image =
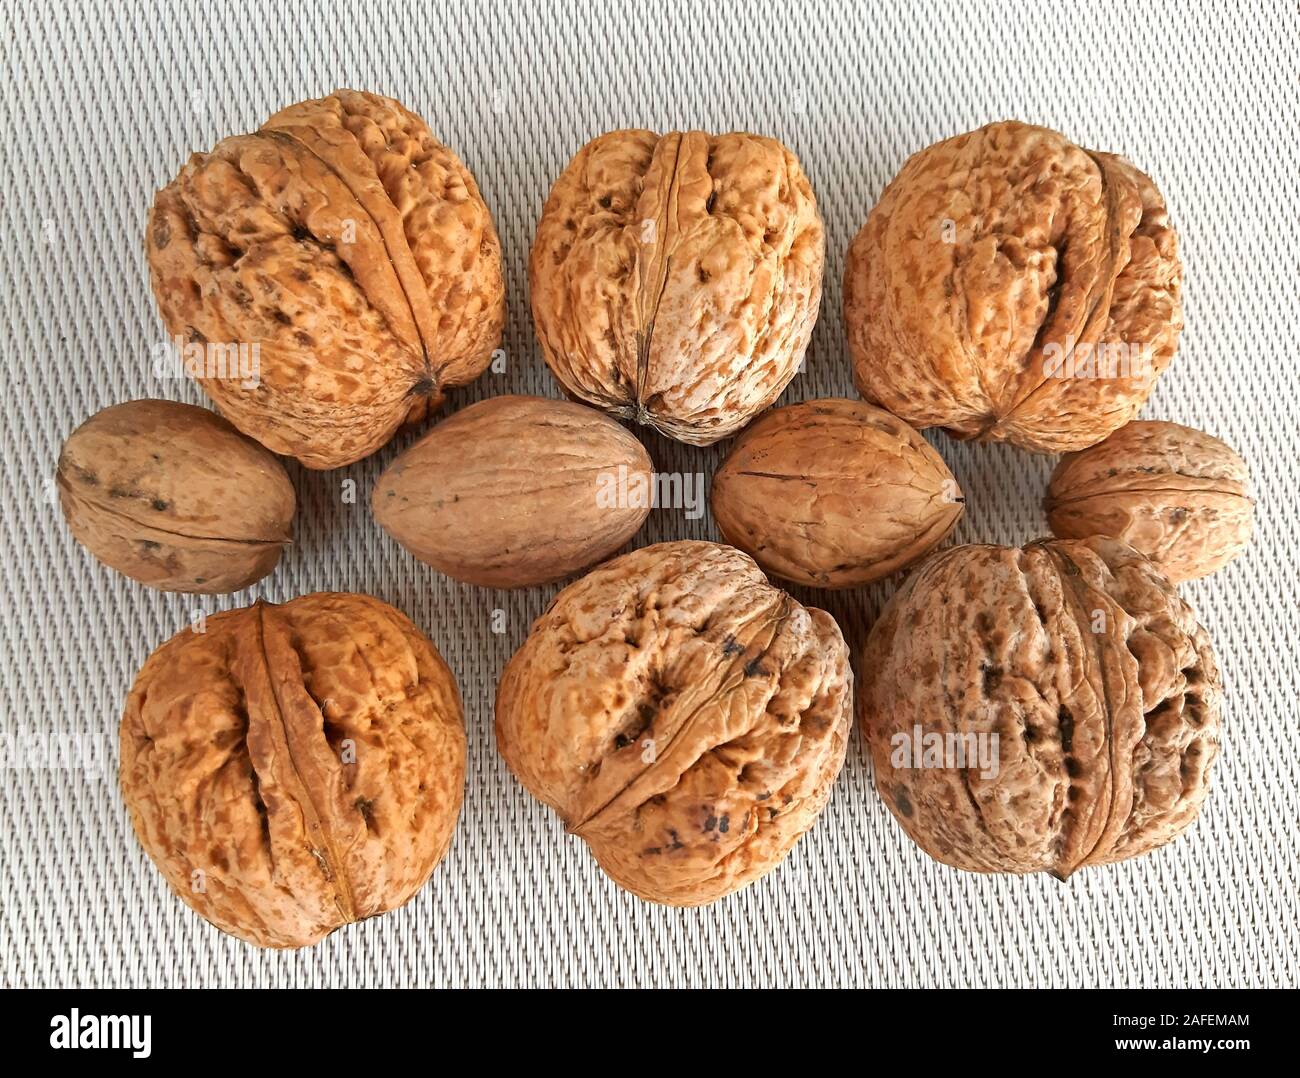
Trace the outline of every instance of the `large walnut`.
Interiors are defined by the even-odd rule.
[[[263,603],[213,616],[172,638],[151,654],[132,687],[121,726],[121,785],[137,836],[176,894],[219,929],[267,948],[313,944],[336,928],[397,908],[418,892],[449,845],[463,797],[466,745],[459,694],[452,674],[428,640],[397,610],[366,595],[318,593],[277,606]]]
[[[585,145],[555,183],[546,204],[529,260],[532,308],[545,359],[568,394],[686,442],[704,446],[734,433],[778,397],[798,369],[818,313],[825,239],[812,189],[795,156],[777,141],[753,135],[629,130],[608,133]]]
[[[822,610],[805,608],[771,585],[748,557],[732,548],[704,542],[672,542],[644,548],[601,566],[560,593],[504,670],[496,699],[497,746],[516,777],[587,843],[600,865],[617,883],[644,899],[681,906],[709,903],[770,871],[816,819],[843,761],[851,712],[851,675],[844,642],[834,620]]]
[[[859,401],[821,399],[771,410],[743,433],[714,477],[710,498],[714,516],[725,538],[754,557],[766,572],[813,587],[837,588],[861,585],[882,578],[922,556],[949,534],[961,516],[965,500],[942,458],[921,436],[892,414]]]
[[[1163,421],[1133,421],[1093,447],[1062,458],[1051,478],[1045,507],[1053,534],[1066,539],[1102,535],[1121,539],[1151,558],[1168,578],[1175,582],[1201,577],[1220,568],[1246,548],[1252,532],[1254,503],[1249,494],[1249,475],[1244,461],[1222,441],[1191,428]]]
[[[1118,861],[1151,851],[1179,835],[1195,818],[1207,791],[1210,767],[1217,753],[1221,698],[1219,672],[1206,634],[1172,586],[1143,555],[1112,539],[1037,541],[1024,549],[966,545],[937,554],[912,574],[892,599],[871,632],[860,666],[860,720],[870,745],[878,790],[909,836],[933,858],[969,871],[1024,873],[1045,870],[1063,878],[1081,867]]]
[[[396,458],[376,484],[372,500],[376,519],[387,532],[416,557],[458,580],[492,587],[516,587],[553,581],[611,556],[639,530],[651,508],[653,468],[648,454],[634,436],[612,419],[583,405],[528,396],[497,396],[457,412]]]
[[[887,188],[850,248],[846,265],[844,311],[859,392],[918,427],[943,426],[956,437],[1007,441],[1041,452],[1073,451],[1095,443],[1133,418],[1174,353],[1182,323],[1178,245],[1162,199],[1152,182],[1122,157],[1079,148],[1054,131],[1018,123],[997,123],[934,145],[912,156]]]
[[[211,411],[181,403],[148,399],[128,402],[102,410],[79,426],[62,447],[55,478],[63,511],[73,536],[103,563],[142,583],[167,591],[222,593],[243,589],[270,573],[290,541],[296,494],[279,460]]]
[[[147,250],[155,296],[168,331],[186,344],[185,365],[234,424],[276,452],[292,455],[311,468],[332,468],[362,458],[387,442],[402,421],[418,419],[440,401],[444,388],[467,383],[483,371],[500,337],[505,312],[500,247],[490,215],[471,174],[451,151],[436,141],[423,121],[392,99],[341,89],[324,98],[294,105],[273,116],[256,133],[224,139],[209,154],[195,154],[172,183],[158,192],[148,223]],[[257,348],[254,377],[237,364],[219,362],[237,344]]]

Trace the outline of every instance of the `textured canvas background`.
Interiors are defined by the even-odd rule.
[[[1297,735],[1297,416],[1300,16],[1295,5],[1145,5],[819,4],[336,4],[70,5],[3,0],[0,188],[4,482],[0,562],[3,758],[0,780],[0,979],[9,986],[726,985],[1296,985],[1300,750]],[[842,254],[882,188],[912,150],[997,118],[1018,118],[1059,128],[1086,146],[1125,153],[1157,179],[1180,229],[1186,269],[1186,334],[1144,414],[1191,423],[1228,439],[1254,467],[1260,526],[1251,552],[1217,576],[1184,588],[1215,640],[1228,690],[1223,742],[1213,794],[1198,825],[1177,844],[1143,860],[1056,880],[965,876],[929,861],[905,839],[873,792],[857,736],[829,810],[781,869],[708,909],[679,911],[643,905],[608,883],[576,840],[517,786],[495,753],[490,726],[495,678],[555,589],[503,593],[457,585],[413,561],[377,530],[366,505],[372,481],[401,445],[335,474],[290,469],[300,495],[299,543],[256,592],[276,601],[319,588],[370,592],[401,608],[428,632],[461,679],[471,746],[466,805],[450,856],[410,906],[297,953],[264,953],[219,934],[171,896],[134,840],[113,779],[119,709],[138,665],[196,611],[247,604],[254,592],[204,602],[152,592],[103,569],[71,540],[49,495],[60,441],[95,409],[139,396],[203,400],[192,385],[155,378],[151,351],[163,335],[148,289],[141,239],[148,202],[191,152],[252,128],[279,107],[344,85],[394,95],[419,112],[476,174],[503,238],[510,289],[507,374],[487,376],[452,400],[453,408],[504,391],[559,395],[531,335],[526,296],[526,255],[548,184],[585,140],[614,127],[749,129],[786,140],[809,172],[828,226],[826,291],[807,366],[784,400],[852,393],[840,315]],[[1003,447],[963,446],[930,432],[969,497],[957,541],[1025,542],[1045,529],[1038,503],[1053,461]],[[856,644],[893,584],[855,595],[798,595],[832,609]],[[638,541],[716,537],[711,520],[658,510]],[[647,438],[660,469],[710,472],[723,455]],[[31,747],[75,736],[100,767],[49,769]],[[357,481],[357,505],[340,498],[345,478]]]

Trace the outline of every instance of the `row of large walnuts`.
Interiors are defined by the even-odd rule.
[[[921,559],[953,531],[965,503],[954,476],[916,427],[1067,454],[1052,477],[1046,505],[1055,538],[1023,547],[958,546],[928,557],[887,604],[860,653],[857,706],[882,798],[910,836],[937,860],[968,870],[1057,874],[1146,852],[1180,833],[1198,812],[1217,747],[1221,687],[1209,640],[1173,584],[1218,568],[1249,540],[1252,506],[1242,461],[1216,438],[1166,422],[1130,422],[1172,356],[1181,323],[1177,242],[1154,184],[1122,158],[1084,150],[1043,128],[1003,122],[917,153],[888,187],[848,252],[844,313],[860,400],[816,400],[768,411],[799,368],[819,309],[825,236],[811,187],[795,156],[777,141],[748,134],[614,132],[585,145],[553,185],[528,267],[534,319],[545,360],[574,403],[500,396],[458,411],[393,460],[372,492],[375,518],[402,546],[443,573],[474,584],[511,588],[558,580],[604,562],[558,593],[502,674],[496,700],[497,745],[513,773],[587,843],[604,871],[636,896],[679,906],[712,902],[771,870],[818,817],[845,757],[854,694],[848,647],[831,615],[795,601],[763,573],[814,588],[861,587]],[[223,415],[164,401],[134,401],[94,415],[67,441],[57,469],[60,497],[74,534],[104,562],[156,588],[229,593],[266,575],[291,537],[295,492],[274,451],[323,469],[362,459],[484,369],[499,341],[505,312],[500,244],[473,177],[411,111],[376,95],[343,91],[281,111],[258,130],[196,155],[154,201],[147,252],[160,312]],[[464,794],[465,733],[457,682],[430,642],[398,611],[364,595],[319,594],[215,615],[160,646],[139,673],[122,722],[121,782],[138,836],[177,893],[220,928],[263,946],[300,946],[411,898],[447,850]],[[702,446],[743,431],[713,480],[710,504],[727,543],[669,542],[607,560],[637,532],[653,503],[657,474],[643,445],[611,415]],[[254,377],[209,363],[233,344],[257,344]]]

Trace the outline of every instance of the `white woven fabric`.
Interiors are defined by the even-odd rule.
[[[1297,455],[1300,213],[1300,15],[1294,4],[1145,6],[1126,0],[1073,5],[711,3],[621,4],[322,4],[70,5],[3,0],[2,183],[4,505],[0,808],[0,979],[22,986],[741,985],[1071,986],[1296,985],[1300,794]],[[583,142],[613,127],[747,129],[783,138],[804,162],[829,229],[825,298],[806,368],[784,399],[853,394],[840,312],[843,253],[883,186],[913,150],[997,118],[1052,125],[1085,146],[1124,153],[1157,180],[1179,228],[1186,269],[1186,327],[1178,355],[1143,413],[1192,424],[1227,439],[1251,463],[1258,488],[1259,532],[1247,556],[1185,591],[1216,643],[1227,691],[1223,745],[1207,810],[1186,837],[1152,856],[1072,878],[982,878],[938,866],[909,843],[874,793],[858,736],[827,812],[786,863],[761,882],[708,908],[680,911],[646,905],[615,888],[553,817],[517,786],[495,752],[491,726],[495,678],[555,589],[498,592],[454,584],[414,561],[378,530],[367,509],[369,487],[399,446],[334,474],[290,468],[300,499],[297,546],[258,589],[216,601],[158,594],[105,570],[73,542],[50,495],[61,440],[97,408],[141,396],[203,401],[192,384],[155,378],[152,359],[163,333],[149,291],[141,237],[150,200],[192,151],[253,127],[279,107],[344,86],[392,94],[420,113],[475,173],[502,235],[509,284],[508,367],[454,396],[452,407],[502,392],[560,393],[541,360],[526,307],[526,255],[548,186]],[[471,747],[466,805],[450,855],[410,906],[295,953],[263,952],[222,935],[173,898],[134,839],[115,783],[117,717],[138,665],[193,614],[322,589],[367,591],[403,609],[428,632],[461,680]],[[1046,530],[1039,504],[1053,461],[1005,447],[963,445],[929,432],[967,493],[969,509],[955,540],[1021,543]],[[894,583],[853,594],[795,593],[834,612],[856,646]],[[656,509],[637,542],[717,537],[711,519]],[[660,469],[711,473],[723,454],[646,437]],[[92,767],[50,769],[40,750],[55,737],[92,749]],[[349,477],[360,492],[354,505],[340,496]]]

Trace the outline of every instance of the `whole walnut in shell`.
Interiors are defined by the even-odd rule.
[[[877,580],[921,557],[953,530],[964,509],[964,500],[954,478],[939,455],[919,434],[888,412],[855,400],[821,399],[771,410],[743,433],[714,477],[711,494],[712,511],[725,539],[751,555],[766,572],[806,585],[827,588],[851,587]]]
[[[1045,507],[1052,532],[1063,539],[1102,535],[1121,539],[1150,558],[1171,581],[1178,582],[1210,574],[1241,553],[1249,543],[1253,525],[1254,502],[1249,493],[1249,475],[1244,461],[1222,441],[1195,429],[1163,421],[1133,421],[1094,447],[1064,457],[1052,474]]]
[[[63,445],[55,478],[63,512],[74,537],[103,563],[138,581],[165,591],[224,593],[245,588],[270,573],[291,539],[296,493],[279,460],[210,410],[170,401],[144,399],[105,408],[78,427]]]
[[[466,747],[459,694],[452,674],[428,640],[398,610],[365,595],[317,593],[279,605],[262,604],[215,615],[173,637],[151,655],[135,680],[121,725],[121,786],[137,836],[175,893],[216,928],[264,947],[305,947],[344,925],[398,908],[419,891],[448,847],[463,798]]]
[[[887,188],[850,248],[846,264],[844,311],[857,385],[862,395],[918,427],[941,426],[956,437],[1009,442],[1046,453],[1073,450],[1095,443],[1134,417],[1174,353],[1182,324],[1178,243],[1160,195],[1150,179],[1120,156],[1081,149],[1054,131],[1008,121],[935,144],[911,157]]]
[[[912,574],[892,599],[871,632],[860,666],[860,719],[871,749],[878,789],[907,834],[931,856],[950,866],[976,872],[1050,872],[1062,879],[1081,867],[1119,861],[1153,850],[1179,835],[1199,813],[1217,750],[1221,700],[1219,672],[1206,634],[1172,586],[1146,558],[1121,542],[1098,537],[1077,541],[1039,541],[1024,547],[962,546],[936,554]]]
[[[748,557],[732,548],[704,542],[674,542],[643,548],[601,566],[560,593],[505,669],[497,694],[496,728],[499,750],[519,780],[588,843],[600,866],[621,886],[645,899],[677,906],[703,905],[736,890],[772,869],[816,819],[843,762],[850,718],[851,673],[843,639],[833,619],[821,610],[805,608],[771,585]]]
[[[185,344],[185,365],[235,425],[276,452],[294,456],[310,468],[332,468],[356,461],[385,444],[402,422],[418,420],[441,399],[444,388],[468,383],[483,371],[499,341],[505,313],[500,247],[490,214],[470,173],[451,151],[436,141],[423,121],[397,102],[377,95],[341,89],[327,97],[291,106],[272,117],[255,133],[224,139],[208,154],[194,154],[173,182],[157,193],[148,224],[147,251],[154,293],[168,332]],[[258,348],[255,376],[216,361],[240,344]]]
[[[754,135],[630,130],[608,133],[585,145],[557,180],[546,203],[530,257],[531,306],[544,357],[562,386],[570,395],[688,443],[706,445],[732,434],[777,398],[798,369],[818,313],[825,240],[812,189],[795,156],[777,141]]]
[[[406,549],[444,574],[474,584],[499,587],[533,585],[559,579],[612,555],[639,530],[651,507],[653,467],[645,449],[630,433],[609,417],[578,404],[523,396],[500,396],[472,405],[444,421],[397,458],[382,475],[371,498],[377,521]]]

